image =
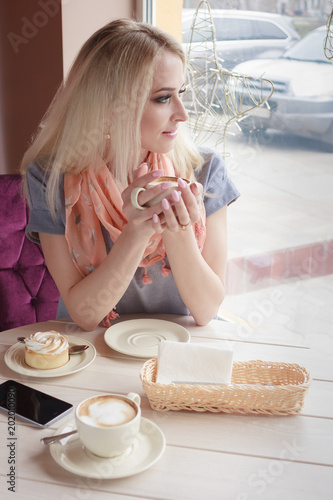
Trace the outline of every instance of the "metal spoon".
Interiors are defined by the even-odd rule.
[[[78,354],[84,351],[89,348],[89,345],[74,345],[69,347],[69,354]],[[21,343],[25,343],[25,337],[17,337],[17,341]]]
[[[84,351],[89,348],[89,345],[74,345],[69,347],[69,354],[78,354]]]
[[[42,444],[49,445],[57,441],[70,436],[78,432],[77,431],[75,428],[75,430],[68,432],[52,436],[43,438],[40,441]]]

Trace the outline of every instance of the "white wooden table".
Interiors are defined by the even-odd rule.
[[[0,498],[30,498],[48,500],[90,499],[145,500],[151,499],[186,500],[252,500],[256,499],[275,500],[296,500],[331,499],[333,494],[333,385],[332,352],[314,351],[290,338],[281,340],[260,332],[244,335],[239,325],[215,320],[205,327],[196,327],[192,318],[162,315],[152,317],[174,321],[186,327],[191,335],[191,342],[213,342],[234,349],[234,360],[249,360],[254,359],[298,363],[309,370],[313,380],[301,414],[290,416],[247,416],[223,414],[187,412],[171,412],[163,413],[152,411],[138,375],[145,360],[123,355],[111,349],[104,341],[104,328],[99,328],[92,332],[84,332],[71,323],[55,321],[26,326],[0,333],[0,382],[13,379],[73,403],[74,407],[86,397],[103,392],[127,393],[131,391],[138,392],[142,399],[142,415],[156,424],[164,433],[167,445],[163,457],[149,469],[137,475],[120,479],[89,479],[66,471],[54,461],[47,446],[40,444],[40,438],[52,434],[68,420],[73,419],[73,412],[48,428],[40,429],[17,419],[16,466],[15,493],[8,491],[7,476],[9,471],[7,442],[8,420],[6,413],[0,412]],[[95,361],[80,372],[61,377],[42,379],[22,376],[8,368],[4,361],[5,351],[16,342],[16,337],[47,329],[55,329],[65,334],[76,335],[93,343],[98,351]],[[121,320],[131,319],[140,316],[125,316]]]

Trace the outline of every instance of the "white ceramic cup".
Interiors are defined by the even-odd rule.
[[[167,176],[162,176],[155,180],[150,182],[146,187],[146,189],[149,189],[156,186],[157,185],[166,182],[171,182],[172,186],[168,189],[167,190],[162,192],[155,197],[151,200],[146,203],[145,206],[151,206],[155,205],[161,201],[164,198],[170,195],[174,190],[178,189],[178,179],[177,177]],[[189,184],[191,182],[186,179],[182,179]]]
[[[141,419],[140,396],[135,393],[130,393],[125,396],[120,394],[102,394],[88,398],[81,402],[76,409],[75,416],[76,423],[79,439],[87,450],[100,457],[109,458],[119,456],[129,449],[139,432]]]

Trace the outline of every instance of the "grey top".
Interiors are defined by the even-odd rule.
[[[161,274],[162,262],[160,261],[148,267],[147,271],[152,283],[144,284],[142,280],[144,272],[143,268],[138,268],[131,282],[123,296],[116,306],[117,314],[136,313],[150,313],[188,315],[189,313],[178,292],[172,273],[166,276]],[[59,194],[56,204],[56,220],[52,217],[45,198],[47,178],[42,170],[35,164],[30,164],[27,171],[27,180],[30,203],[30,214],[26,232],[28,238],[34,242],[39,243],[38,233],[59,234],[64,235],[66,222],[64,196],[63,181],[63,175],[59,187]],[[206,148],[199,148],[205,160],[204,164],[197,177],[198,182],[203,184],[204,192],[213,196],[204,196],[204,201],[207,218],[236,199],[240,194],[228,176],[223,159],[216,151]],[[60,299],[57,314],[58,318],[69,317],[61,297]],[[107,231],[103,230],[107,253],[111,250],[113,244]],[[169,263],[166,255],[165,264],[169,269]]]

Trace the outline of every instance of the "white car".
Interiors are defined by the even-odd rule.
[[[235,67],[233,71],[241,75],[267,79],[273,82],[275,89],[273,94],[268,101],[269,109],[264,105],[253,112],[249,112],[248,117],[241,122],[241,127],[244,132],[260,132],[266,129],[271,129],[321,141],[333,145],[333,64],[326,57],[324,51],[324,42],[328,27],[323,26],[312,31],[277,59],[254,60],[243,63]],[[253,103],[243,91],[237,97],[243,106],[253,107]],[[265,86],[262,91],[265,95]]]
[[[223,68],[229,70],[239,63],[256,58],[275,58],[279,56],[301,38],[293,26],[291,17],[270,13],[229,9],[210,9],[215,31],[215,45],[217,55]],[[196,10],[192,9],[183,9],[182,19],[183,45],[185,52],[191,52],[199,58],[205,59],[204,48],[202,42],[207,39],[206,49],[211,50],[213,46],[212,39],[212,32],[200,20],[207,20],[209,15],[208,10],[199,11],[194,31],[192,36],[191,28]]]

